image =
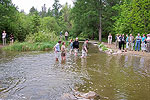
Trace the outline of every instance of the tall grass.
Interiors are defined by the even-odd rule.
[[[14,43],[13,45],[7,46],[1,49],[4,49],[2,50],[15,51],[44,51],[51,50],[57,42],[40,42],[34,43],[24,42],[22,43]]]

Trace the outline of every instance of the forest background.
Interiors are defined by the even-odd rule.
[[[7,33],[7,38],[9,39],[10,34],[14,34],[15,41],[24,42],[22,41],[35,42],[41,42],[54,41],[58,40],[58,36],[59,36],[61,31],[62,31],[64,35],[65,31],[69,31],[69,37],[75,38],[76,37],[80,37],[87,38],[95,40],[104,41],[106,40],[109,33],[113,34],[113,41],[114,39],[115,34],[128,34],[132,33],[136,37],[137,33],[146,34],[150,32],[150,0],[77,0],[74,2],[74,6],[72,7],[66,3],[65,5],[61,5],[58,0],[54,0],[54,4],[53,4],[52,8],[48,8],[47,9],[45,5],[42,6],[41,11],[39,11],[34,7],[30,8],[29,14],[26,14],[23,10],[19,11],[17,7],[13,4],[11,0],[0,0],[0,32],[2,33],[4,29]],[[1,37],[2,34],[0,34],[0,37]],[[2,40],[0,39],[0,43]]]

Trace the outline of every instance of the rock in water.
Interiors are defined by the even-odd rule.
[[[75,96],[68,93],[66,93],[62,95],[60,99],[61,100],[78,100]]]
[[[82,95],[81,96],[86,99],[93,99],[98,96],[95,92],[91,91],[89,91],[89,92]]]
[[[98,98],[100,98],[98,94],[92,91],[87,92],[89,93],[81,93],[79,92],[74,94],[74,95],[67,93],[63,94],[63,96],[61,96],[60,100],[101,100]],[[76,92],[77,92],[77,91],[76,90]],[[97,98],[99,99],[96,99]]]

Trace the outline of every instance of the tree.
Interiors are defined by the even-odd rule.
[[[32,15],[37,12],[38,12],[37,9],[36,10],[34,6],[30,9],[29,14]]]
[[[62,30],[69,31],[71,31],[72,27],[72,23],[70,18],[71,14],[71,6],[66,3],[67,4],[63,5],[61,11],[60,10],[61,16],[59,17],[59,21],[58,21],[60,26],[62,27]]]
[[[1,0],[0,3],[0,32],[3,32],[1,31],[6,30],[7,34],[8,37],[9,35],[14,29],[12,28],[17,24],[13,22],[16,22],[17,18],[16,13],[18,13],[17,9],[16,8],[12,3],[11,0]],[[1,37],[1,33],[0,35]]]
[[[54,16],[52,14],[51,8],[49,8],[47,13],[46,16],[52,16],[50,17]]]
[[[41,18],[42,17],[46,17],[46,11],[47,9],[45,3],[42,7],[42,11],[40,13]]]
[[[107,37],[108,33],[113,31],[112,30],[113,23],[116,21],[112,20],[112,17],[118,15],[118,12],[111,8],[115,5],[118,4],[119,4],[121,0],[76,0],[75,5],[74,3],[74,8],[72,10],[72,17],[75,25],[73,27],[76,34],[77,32],[77,35],[82,34],[82,36],[84,36],[93,39],[99,39],[100,42],[103,39],[100,37]]]
[[[40,17],[37,12],[35,14],[34,12],[33,21],[32,19],[33,28],[32,32],[35,33],[37,33],[39,31],[41,23],[40,21]]]
[[[63,5],[59,4],[59,0],[54,0],[54,3],[52,7],[53,7],[52,12],[53,12],[53,16],[56,16],[54,17],[59,18],[60,14],[60,12],[59,11],[62,6]]]
[[[118,5],[113,8],[119,12],[119,15],[115,17],[114,18],[115,22],[114,27],[114,31],[118,33],[133,33],[135,35],[138,33],[148,33],[150,30],[149,25],[150,27],[149,21],[150,23],[150,11],[149,13],[150,8],[150,4],[149,0],[136,0],[128,1],[130,0],[126,0],[120,5]]]

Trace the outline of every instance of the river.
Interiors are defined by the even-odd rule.
[[[112,56],[108,55],[99,51],[97,47],[91,44],[90,43],[89,48],[88,56],[86,59],[82,59],[69,54],[67,54],[67,58],[66,62],[56,62],[54,54],[52,51],[46,52],[7,52],[0,50],[0,100],[58,100],[63,93],[70,93],[74,88],[78,87],[80,92],[94,91],[100,95],[102,100],[150,100],[150,59],[142,57],[130,56],[122,56],[124,55]]]

